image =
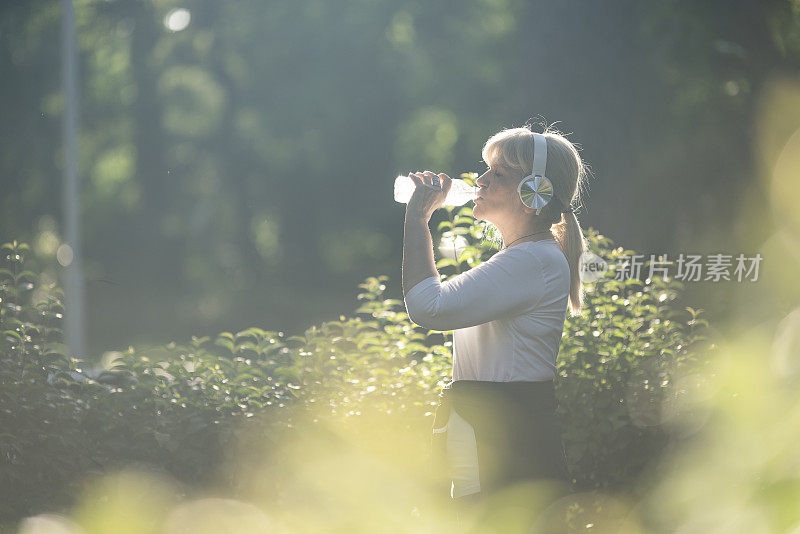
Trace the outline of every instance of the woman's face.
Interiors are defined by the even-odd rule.
[[[480,187],[474,203],[473,214],[476,219],[489,221],[495,224],[510,216],[522,206],[518,196],[517,188],[522,176],[521,171],[513,170],[496,164],[492,166],[476,180],[476,184]]]

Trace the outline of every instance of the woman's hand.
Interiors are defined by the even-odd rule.
[[[452,185],[452,179],[443,172],[437,175],[429,171],[422,173],[410,173],[409,175],[415,183],[416,187],[407,205],[407,213],[421,217],[428,221],[435,210],[441,207]]]

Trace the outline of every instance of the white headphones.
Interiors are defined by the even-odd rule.
[[[546,137],[539,133],[533,133],[534,147],[534,156],[532,173],[521,180],[518,186],[518,193],[522,202],[528,207],[536,210],[536,215],[539,215],[541,211],[553,197],[553,187],[551,182],[545,175],[547,156],[547,148]]]

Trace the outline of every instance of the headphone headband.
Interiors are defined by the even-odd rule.
[[[532,174],[535,176],[546,176],[547,145],[545,136],[539,133],[533,133],[534,145],[534,157]]]
[[[536,214],[539,215],[542,209],[553,197],[553,189],[551,181],[545,175],[547,159],[547,148],[546,137],[539,133],[532,132],[534,144],[534,159],[532,167],[532,173],[521,180],[517,189],[521,201],[528,207],[536,210]]]

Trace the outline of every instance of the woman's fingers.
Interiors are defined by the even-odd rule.
[[[424,174],[426,181],[426,183],[432,187],[436,187],[437,188],[441,187],[441,183],[438,176],[431,172],[426,170]]]
[[[452,179],[445,173],[436,174],[430,171],[426,171],[422,172],[417,172],[409,173],[408,176],[412,178],[417,185],[423,184],[434,188],[448,191],[452,183]]]
[[[441,182],[441,186],[442,188],[445,192],[449,192],[450,188],[452,184],[452,180],[448,175],[444,173],[441,173],[437,176],[439,176]]]
[[[420,173],[421,172],[410,173],[409,175],[418,185],[422,184],[427,185],[432,187],[432,181],[428,171],[427,171]]]

